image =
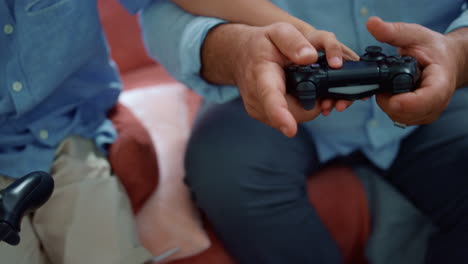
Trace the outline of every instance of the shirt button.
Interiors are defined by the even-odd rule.
[[[378,121],[374,119],[370,121],[369,122],[369,126],[372,128],[374,128],[378,126]]]
[[[42,129],[41,131],[40,129],[39,136],[42,140],[47,140],[49,136],[48,131],[44,129]]]
[[[12,89],[16,92],[20,92],[23,88],[23,84],[21,82],[17,81],[15,81],[12,86]]]
[[[361,16],[366,17],[368,15],[369,11],[366,7],[362,7],[360,10],[360,12]]]
[[[3,30],[4,28],[4,33],[8,35],[12,34],[14,31],[14,27],[10,24],[5,24]]]

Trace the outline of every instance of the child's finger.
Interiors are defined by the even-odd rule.
[[[297,30],[294,26],[286,23],[277,23],[269,26],[267,31],[268,37],[278,50],[291,61],[296,64],[303,65],[313,63],[317,60],[317,52],[313,45],[310,43],[308,41],[301,32]]]
[[[326,53],[327,61],[330,67],[335,68],[341,68],[343,60],[342,57],[343,54],[342,49],[342,44],[337,40],[335,35],[331,32],[323,31],[319,30],[312,35],[310,39],[313,46],[317,49],[324,49],[325,53]]]
[[[351,49],[345,45],[343,44],[341,44],[341,45],[343,56],[344,59],[350,61],[356,61],[360,60],[360,56]]]

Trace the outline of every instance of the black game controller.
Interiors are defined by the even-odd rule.
[[[54,181],[50,175],[44,172],[33,172],[15,181],[6,188],[0,191],[0,242],[3,241],[11,245],[17,245],[20,240],[19,236],[21,220],[26,213],[36,210],[46,202],[50,197],[53,191],[54,185]]]
[[[305,109],[309,110],[314,108],[316,100],[325,98],[334,99],[355,100],[365,98],[378,93],[389,92],[395,94],[403,93],[413,91],[417,87],[420,76],[420,72],[416,59],[409,56],[387,56],[382,53],[382,48],[377,46],[370,46],[366,48],[366,52],[360,59],[360,61],[345,61],[341,69],[333,69],[328,66],[324,52],[319,54],[319,58],[316,64],[301,66],[297,65],[289,66],[286,70],[286,84],[287,92],[298,98]]]

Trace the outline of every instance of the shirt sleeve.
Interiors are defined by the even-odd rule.
[[[156,2],[160,0],[119,0],[122,5],[131,13],[134,14],[136,13],[147,6],[152,2]]]
[[[178,6],[167,0],[162,0],[153,3],[142,11],[140,18],[145,44],[151,56],[166,68],[166,69],[173,77],[204,97],[208,101],[218,103],[222,103],[233,99],[239,96],[238,90],[233,86],[228,86],[214,85],[207,82],[200,76],[201,64],[201,60],[200,51],[207,34],[213,27],[226,22],[219,19],[213,18],[194,16],[182,10]]]
[[[446,31],[446,33],[449,33],[457,29],[464,27],[468,27],[468,1],[465,1],[465,2],[461,8],[462,10],[462,14],[455,20],[450,24]]]

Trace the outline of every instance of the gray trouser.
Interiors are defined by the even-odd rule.
[[[254,263],[342,263],[340,254],[333,240],[325,229],[308,200],[305,187],[306,175],[312,174],[320,165],[316,156],[314,144],[307,132],[301,127],[296,138],[288,139],[273,129],[250,118],[245,112],[241,100],[236,100],[228,103],[209,107],[198,120],[188,147],[186,162],[187,181],[200,208],[204,211],[227,248],[241,264]],[[435,124],[421,127],[404,141],[398,158],[390,169],[382,173],[387,181],[393,185],[417,207],[434,222],[439,229],[431,239],[425,264],[448,263],[468,263],[468,259],[464,253],[468,245],[468,163],[464,160],[468,153],[468,123],[464,121],[468,115],[468,94],[466,90],[456,94],[450,107]],[[421,232],[424,238],[429,232]]]

